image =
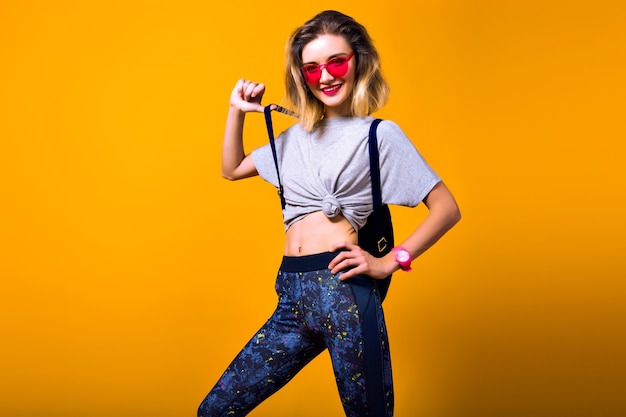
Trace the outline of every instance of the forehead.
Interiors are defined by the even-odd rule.
[[[324,62],[330,57],[342,53],[350,53],[352,49],[346,39],[340,35],[324,34],[316,38],[305,45],[302,51],[302,60],[304,63],[315,62]]]

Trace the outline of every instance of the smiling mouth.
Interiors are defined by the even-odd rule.
[[[335,85],[321,89],[322,93],[329,96],[332,95],[333,95],[338,92],[342,85],[343,84],[339,84]]]

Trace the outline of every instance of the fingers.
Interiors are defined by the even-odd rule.
[[[240,89],[241,97],[245,100],[251,102],[260,102],[260,99],[264,93],[265,89],[265,85],[264,84],[242,79],[240,82]]]
[[[262,98],[265,91],[265,85],[263,84],[244,79],[238,80],[231,96],[231,105],[233,105],[245,112],[255,111],[258,112],[263,112],[263,107],[261,103]]]
[[[331,252],[340,251],[330,263],[328,267],[332,273],[338,275],[338,278],[343,281],[362,274],[377,279],[381,279],[393,272],[385,269],[385,261],[381,258],[376,258],[361,248],[357,245],[345,242],[341,242],[331,247]]]
[[[334,275],[342,272],[339,279],[344,280],[359,274],[366,273],[369,269],[369,264],[364,251],[359,246],[343,242],[333,246],[333,251],[344,249],[329,263],[329,268]]]
[[[341,281],[345,281],[350,279],[360,274],[367,275],[367,270],[365,266],[359,265],[359,266],[349,269],[338,272],[338,279]]]
[[[333,244],[329,250],[330,252],[334,252],[342,250],[347,250],[349,251],[355,249],[353,248],[358,248],[358,246],[345,241],[344,241]]]
[[[331,272],[336,273],[336,271],[341,269],[336,267],[345,260],[349,252],[355,245],[352,245],[347,242],[340,242],[333,245],[329,250],[329,252],[333,252],[342,251],[334,258],[333,258],[329,264],[329,269],[331,269]]]

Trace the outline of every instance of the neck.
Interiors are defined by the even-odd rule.
[[[324,117],[327,118],[344,117],[348,117],[352,115],[351,112],[350,103],[347,101],[338,107],[330,107],[326,106],[324,110]]]

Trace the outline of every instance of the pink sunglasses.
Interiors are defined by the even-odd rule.
[[[317,84],[321,78],[322,73],[322,69],[326,69],[329,74],[334,77],[343,77],[348,72],[350,59],[354,56],[354,51],[346,56],[340,56],[330,59],[327,63],[318,65],[319,64],[306,64],[301,67],[305,80],[309,84]]]

